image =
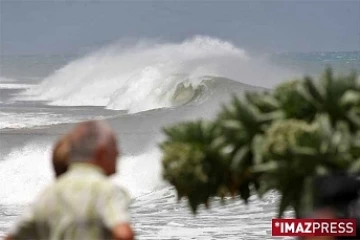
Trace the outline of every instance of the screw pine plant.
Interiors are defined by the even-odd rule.
[[[316,82],[310,77],[305,77],[301,84],[302,86],[300,92],[306,98],[307,102],[313,106],[316,110],[315,112],[307,112],[313,116],[320,113],[326,113],[330,118],[332,126],[333,125],[342,120],[347,123],[351,130],[358,130],[360,127],[360,79],[356,72],[353,72],[347,75],[338,76],[334,76],[332,69],[327,67],[320,79],[320,81]]]
[[[277,190],[280,194],[278,217],[282,217],[284,211],[289,207],[293,208],[297,217],[312,208],[312,182],[315,177],[341,171],[356,174],[360,174],[360,79],[356,73],[335,76],[329,67],[317,81],[308,76],[280,84],[272,92],[247,92],[242,98],[234,97],[231,102],[223,106],[216,118],[208,122],[202,121],[181,123],[165,128],[166,139],[161,145],[163,152],[163,177],[176,188],[179,198],[186,197],[190,204],[192,211],[196,213],[198,206],[204,204],[208,207],[209,198],[239,195],[246,204],[250,196],[255,192],[260,196],[271,190]]]
[[[199,121],[195,122],[187,122],[179,124],[174,127],[169,127],[164,130],[168,139],[160,145],[164,153],[163,161],[164,175],[165,179],[175,186],[179,199],[184,196],[188,197],[192,211],[196,212],[198,205],[203,204],[207,206],[209,198],[213,196],[225,196],[225,189],[232,188],[232,183],[228,173],[229,169],[229,161],[223,139],[216,124]]]

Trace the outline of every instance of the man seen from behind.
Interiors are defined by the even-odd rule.
[[[99,239],[134,240],[134,234],[130,224],[129,205],[129,197],[125,191],[111,182],[108,177],[116,172],[116,160],[119,153],[115,136],[110,127],[103,122],[95,121],[89,121],[78,124],[68,136],[68,140],[70,144],[69,159],[69,169],[41,193],[28,211],[24,214],[7,239],[48,239],[52,240]]]

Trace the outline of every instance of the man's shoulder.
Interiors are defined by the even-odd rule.
[[[91,173],[85,174],[79,174],[75,172],[69,172],[58,178],[55,184],[55,185],[59,186],[63,186],[66,187],[73,184],[80,185],[107,185],[111,183],[107,177],[100,174],[95,174]]]
[[[120,186],[116,184],[110,180],[109,179],[105,182],[106,181],[102,182],[101,187],[103,190],[109,194],[115,195],[119,197],[122,196],[120,197],[130,198],[129,194],[126,189],[121,186]]]
[[[111,198],[116,199],[127,202],[127,204],[129,204],[131,200],[130,196],[127,190],[121,186],[120,186],[109,180],[107,182],[103,182],[103,183],[101,186],[100,190],[105,198]]]
[[[67,189],[72,186],[74,186],[80,188],[91,188],[93,192],[94,191],[99,191],[110,194],[114,193],[126,196],[128,197],[129,196],[127,190],[120,186],[116,184],[109,178],[105,176],[95,175],[82,177],[69,175],[67,177],[66,175],[63,177],[58,179],[53,185],[54,186],[49,186],[49,189]]]

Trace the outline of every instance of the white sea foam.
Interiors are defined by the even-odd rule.
[[[85,116],[78,116],[59,114],[47,112],[39,112],[41,111],[33,112],[0,112],[0,129],[10,128],[13,129],[28,128],[44,126],[48,126],[63,123],[72,123],[79,122],[85,119],[105,119],[101,116],[91,116],[93,117]]]
[[[114,181],[118,184],[125,187],[128,191],[132,197],[138,197],[144,194],[151,192],[164,185],[164,183],[161,177],[161,171],[162,171],[160,159],[160,153],[158,149],[152,148],[139,155],[130,156],[126,156],[120,160],[120,164],[118,164],[118,170],[119,174],[114,177]]]
[[[51,163],[51,157],[52,145],[41,143],[37,143],[33,142],[14,150],[0,161],[0,184],[1,188],[0,195],[0,204],[25,204],[33,201],[37,194],[44,189],[47,185],[53,181],[53,175]],[[161,171],[159,153],[156,149],[152,149],[139,155],[129,156],[123,156],[118,165],[119,173],[112,178],[115,184],[118,184],[127,189],[131,197],[137,197],[143,194],[151,192],[163,184],[160,173]]]
[[[22,147],[13,151],[4,158],[0,163],[0,184],[1,188],[0,195],[0,204],[20,204],[27,203],[33,200],[36,195],[52,180],[52,175],[50,161],[49,162],[51,147],[44,144],[34,143],[30,143]]]
[[[199,85],[205,76],[217,76],[224,77],[250,84],[262,86],[271,86],[277,81],[283,80],[285,75],[289,76],[289,72],[279,69],[258,60],[251,59],[245,51],[228,42],[208,37],[197,37],[180,43],[144,44],[123,48],[118,45],[112,45],[75,61],[71,62],[48,77],[40,84],[27,91],[17,99],[46,100],[52,105],[79,106],[87,105],[98,106],[105,106],[109,109],[127,110],[131,113],[158,108],[174,106],[174,95],[181,86],[186,93],[182,95],[180,103],[186,102],[192,98],[194,91]]]
[[[38,112],[40,113],[8,113],[0,112],[0,129],[9,128],[21,128],[39,126],[55,124],[60,122],[59,119],[60,115],[56,114],[44,113]],[[68,121],[71,119],[67,119],[64,121]]]
[[[30,88],[34,86],[33,84],[24,84],[8,83],[0,83],[0,89],[23,89]]]
[[[14,82],[17,81],[13,79],[0,76],[0,83],[5,83]]]

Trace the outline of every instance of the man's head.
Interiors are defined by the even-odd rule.
[[[69,163],[69,159],[70,145],[69,136],[67,135],[62,136],[55,145],[53,150],[52,161],[53,169],[57,178],[61,175],[67,171]]]
[[[113,132],[109,126],[103,122],[97,121],[87,121],[76,125],[70,135],[71,143],[71,149],[69,155],[69,159],[73,162],[87,162],[92,163],[102,168],[108,176],[116,172],[116,160],[119,152],[118,151],[117,144],[115,136]]]

